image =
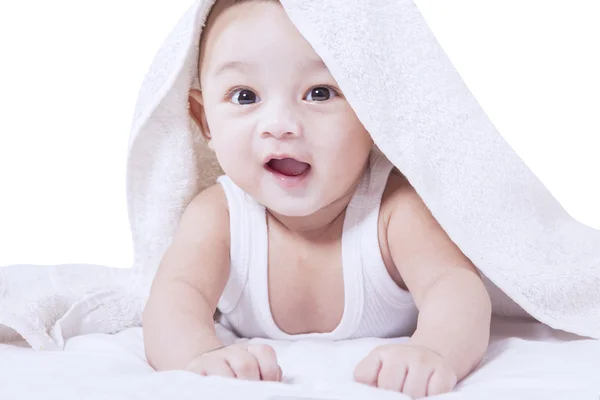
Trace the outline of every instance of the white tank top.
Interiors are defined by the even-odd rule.
[[[345,300],[343,315],[339,324],[332,332],[322,333],[288,334],[281,330],[273,320],[268,294],[268,238],[265,208],[240,188],[227,176],[218,177],[218,181],[222,186],[227,197],[230,219],[230,249],[231,264],[230,275],[217,307],[221,314],[219,320],[221,324],[241,337],[250,338],[258,337],[279,340],[321,339],[340,340],[368,337],[384,338],[410,336],[416,327],[417,309],[409,292],[400,288],[389,275],[381,255],[378,239],[378,222],[381,199],[393,164],[378,150],[374,147],[369,158],[369,163],[347,208],[342,233],[342,257]]]

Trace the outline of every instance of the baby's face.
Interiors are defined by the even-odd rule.
[[[295,28],[279,4],[268,2],[249,2],[228,8],[217,16],[205,31],[201,51],[200,76],[202,92],[191,93],[190,102],[197,101],[195,120],[205,126],[203,130],[223,170],[235,183],[268,208],[280,214],[290,216],[305,216],[316,212],[348,194],[355,186],[365,166],[372,143],[371,138],[340,91],[336,82],[318,55]]]

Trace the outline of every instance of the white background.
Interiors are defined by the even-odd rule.
[[[132,259],[125,198],[125,165],[128,134],[136,95],[144,75],[158,47],[192,0],[149,1],[133,0],[76,1],[58,0],[0,0],[0,265],[21,263],[50,264],[77,262],[129,267]],[[600,230],[600,34],[600,0],[499,0],[416,0],[430,26],[498,129],[573,217]]]

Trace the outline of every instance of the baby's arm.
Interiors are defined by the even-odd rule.
[[[178,229],[158,269],[143,316],[143,329],[146,354],[149,363],[157,370],[184,369],[193,359],[206,352],[223,345],[216,335],[213,318],[217,303],[223,291],[229,275],[229,216],[225,197],[220,186],[216,185],[207,189],[194,198],[183,214]]]
[[[454,370],[459,381],[471,372],[481,361],[489,343],[491,311],[491,302],[487,291],[474,265],[451,240],[432,215],[412,187],[404,187],[397,192],[396,206],[390,218],[388,229],[388,242],[392,258],[405,283],[412,294],[419,312],[417,329],[411,338],[410,343],[423,346],[440,355]]]
[[[489,342],[491,306],[487,291],[475,267],[450,239],[434,218],[412,187],[407,184],[395,190],[389,200],[391,205],[387,228],[388,246],[392,260],[413,297],[419,312],[416,330],[407,343],[379,346],[358,364],[355,370],[355,379],[359,382],[404,393],[416,398],[440,394],[450,391],[481,362]]]

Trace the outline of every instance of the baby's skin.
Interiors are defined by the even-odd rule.
[[[288,335],[335,330],[345,309],[341,253],[342,224],[347,206],[367,165],[373,142],[328,69],[304,37],[297,31],[278,2],[249,0],[233,4],[233,0],[221,0],[213,7],[202,36],[199,65],[201,90],[189,90],[190,114],[227,177],[266,208],[269,233],[268,282],[271,312],[278,327]],[[381,202],[378,230],[379,247],[387,270],[398,287],[409,291],[419,312],[416,329],[407,342],[377,347],[355,367],[354,379],[364,384],[408,394],[416,398],[448,392],[480,364],[489,342],[491,309],[490,299],[476,268],[445,233],[406,178],[396,171],[389,176]],[[283,375],[274,350],[268,345],[236,344],[225,347],[217,336],[213,316],[230,274],[230,240],[228,203],[222,188],[217,183],[198,194],[185,209],[178,228],[159,266],[143,316],[144,340],[148,362],[157,370],[186,369],[204,376],[212,375],[251,380],[280,381]]]

